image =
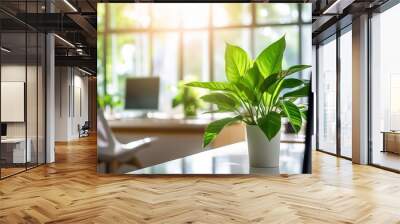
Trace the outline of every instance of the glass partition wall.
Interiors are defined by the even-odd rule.
[[[400,3],[385,11],[373,15],[371,19],[371,66],[370,89],[370,112],[369,116],[370,122],[370,163],[380,167],[400,172],[400,101],[398,96],[400,95],[400,74],[398,53],[400,49],[398,42],[400,35],[396,28],[400,19]]]
[[[1,11],[0,16],[1,21],[10,21],[7,23],[0,22],[0,45],[1,49],[0,64],[0,90],[1,95],[0,100],[1,141],[0,148],[0,178],[2,179],[45,163],[45,50],[45,35],[26,24]],[[17,3],[21,10],[25,12],[37,12],[39,1],[31,2],[26,5],[26,1],[22,1]]]
[[[317,150],[349,159],[352,157],[352,65],[352,34],[350,25],[323,41],[317,45],[317,70]]]

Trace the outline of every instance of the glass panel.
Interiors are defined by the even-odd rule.
[[[183,40],[183,74],[185,80],[192,80],[205,81],[209,80],[209,68],[208,57],[209,53],[208,48],[208,37],[207,32],[199,31],[194,32],[188,32],[184,33]],[[197,63],[190,63],[195,62]]]
[[[312,20],[312,3],[303,3],[302,5],[301,3],[302,9],[302,15],[301,13],[302,21],[305,22],[311,22]]]
[[[251,6],[250,4],[238,3],[215,3],[217,4],[212,4],[213,16],[213,25],[219,27],[233,25],[250,25],[251,23],[252,18],[251,13]]]
[[[194,28],[207,27],[209,22],[209,4],[201,3],[192,3],[188,4],[184,3],[186,4],[180,4],[181,6],[181,11],[183,27],[186,28]]]
[[[45,45],[46,42],[45,35],[39,32],[38,49],[38,80],[38,106],[37,104],[38,110],[38,148],[38,164],[44,164],[46,155],[45,144],[45,118],[46,120],[45,113],[45,98],[46,100],[45,93],[45,80],[46,82],[45,75],[45,63],[46,58]]]
[[[318,145],[319,149],[332,153],[336,153],[336,92],[336,41],[334,40],[326,44],[319,47],[318,58],[319,71],[318,72],[318,116]]]
[[[341,65],[340,76],[340,103],[341,139],[341,155],[351,158],[352,156],[352,35],[351,30],[340,37],[340,61]]]
[[[152,13],[152,27],[155,28],[178,28],[180,25],[180,4],[162,3],[164,4],[153,4],[152,7],[153,12]]]
[[[28,146],[28,155],[26,152],[26,136],[25,109],[25,101],[26,61],[26,32],[20,32],[18,33],[2,33],[1,38],[1,47],[8,50],[1,50],[2,57],[1,66],[1,113],[1,121],[3,128],[1,143],[1,154],[2,178],[25,170],[26,161],[31,162],[31,152]]]
[[[299,26],[280,26],[278,27],[264,27],[255,29],[255,39],[256,55],[257,55],[270,44],[282,37],[284,34],[286,37],[286,49],[283,62],[283,67],[286,68],[289,66],[299,64]]]
[[[298,8],[298,4],[296,3],[272,3],[274,4],[268,3],[260,3],[256,4],[256,18],[257,24],[265,24],[286,23],[290,23],[297,22],[298,20],[299,15]]]
[[[29,155],[27,166],[28,168],[33,167],[37,165],[38,156],[37,152],[38,148],[37,136],[38,128],[37,112],[38,108],[37,106],[38,100],[38,90],[37,86],[38,76],[38,66],[37,68],[38,60],[38,36],[36,32],[27,32],[28,54],[27,70],[26,91],[27,91],[26,98],[26,106],[27,119],[26,123],[27,127],[27,149],[32,153],[28,153],[28,157]]]
[[[154,76],[159,76],[161,85],[160,88],[160,105],[159,107],[161,111],[167,112],[172,110],[171,103],[174,94],[171,88],[177,86],[178,76],[178,57],[171,57],[171,55],[177,56],[179,54],[178,49],[178,33],[173,33],[158,33],[154,34],[153,47],[153,72]]]
[[[371,102],[371,113],[372,153],[372,163],[400,171],[400,106],[399,102],[400,88],[400,72],[398,56],[400,49],[398,42],[400,38],[400,33],[393,27],[397,27],[400,20],[400,5],[397,5],[380,14],[376,14],[372,19],[372,53]]]
[[[250,54],[250,42],[251,44],[250,37],[250,28],[244,28],[242,29],[236,29],[218,30],[214,32],[214,55],[213,59],[214,67],[214,80],[219,81],[226,81],[225,68],[225,59],[224,59],[226,44],[227,43],[233,44],[239,46],[243,49]]]
[[[107,78],[107,91],[109,94],[116,95],[122,99],[124,94],[126,77],[132,77],[149,76],[150,70],[149,38],[149,34],[138,33],[133,34],[111,34],[109,43],[110,47],[107,52],[107,58],[111,63],[110,70],[107,71],[109,76]]]
[[[123,29],[144,28],[149,28],[150,24],[149,4],[145,3],[134,4],[124,3],[114,3],[106,5],[109,7],[110,17],[109,15],[110,21],[110,29]]]

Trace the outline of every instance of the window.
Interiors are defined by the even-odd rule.
[[[337,137],[336,121],[337,117],[336,112],[336,94],[337,96],[336,87],[336,78],[337,74],[336,67],[336,39],[334,39],[318,47],[318,62],[319,67],[318,72],[318,100],[317,104],[318,110],[318,149],[336,154],[336,141]]]
[[[399,32],[393,27],[397,27],[400,19],[400,4],[395,6],[381,13],[374,15],[371,20],[372,37],[371,62],[372,69],[370,82],[371,90],[370,106],[371,104],[370,119],[371,122],[370,127],[372,145],[371,158],[373,164],[393,169],[400,170],[400,156],[394,152],[398,152],[400,139],[398,132],[400,129],[400,106],[398,97],[400,94],[400,73],[398,55],[400,48],[398,41],[400,37]],[[392,131],[397,133],[391,133]]]
[[[349,31],[341,35],[340,40],[340,137],[340,141],[341,145],[340,149],[341,155],[350,158],[352,157],[352,33],[350,29]]]
[[[197,80],[202,81],[213,80],[224,81],[225,77],[224,61],[225,43],[238,45],[250,53],[253,58],[268,44],[286,34],[287,48],[284,61],[284,66],[306,62],[303,58],[311,54],[301,54],[300,48],[306,49],[311,43],[301,40],[311,36],[311,4],[287,3],[283,4],[259,3],[249,3],[177,4],[170,3],[166,4],[144,3],[135,4],[117,3],[98,3],[98,19],[99,23],[98,42],[98,83],[100,96],[106,92],[123,97],[124,87],[126,77],[135,76],[159,76],[161,81],[160,107],[161,111],[171,111],[171,99],[174,95],[173,90],[179,80]],[[110,22],[104,19],[110,17]]]

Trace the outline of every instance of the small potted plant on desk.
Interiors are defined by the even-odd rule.
[[[259,54],[255,60],[252,60],[244,50],[237,46],[227,44],[225,52],[225,70],[227,82],[192,82],[187,84],[187,86],[203,88],[211,90],[212,92],[201,97],[205,102],[213,104],[218,108],[215,112],[232,112],[235,116],[222,119],[211,122],[207,127],[203,139],[203,148],[211,143],[224,127],[235,122],[244,122],[246,125],[246,134],[249,153],[249,159],[251,167],[258,167],[262,168],[273,167],[279,167],[279,159],[282,118],[286,118],[296,133],[301,129],[307,110],[305,106],[296,104],[298,98],[308,96],[309,82],[298,78],[293,78],[292,75],[298,72],[310,67],[309,65],[296,65],[282,70],[282,65],[283,57],[286,45],[285,36],[284,36],[267,47]]]
[[[119,96],[116,95],[106,94],[103,96],[98,96],[98,104],[99,106],[105,113],[106,114],[110,116],[114,116],[114,109],[117,107],[122,106],[122,101],[121,101]]]
[[[198,92],[193,88],[185,85],[185,81],[180,81],[178,84],[178,91],[177,95],[173,98],[172,103],[172,107],[175,108],[180,105],[184,106],[183,107],[183,113],[185,118],[192,118],[197,116],[197,110],[202,107]]]

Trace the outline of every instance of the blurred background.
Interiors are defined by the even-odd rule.
[[[179,113],[178,109],[172,110],[172,100],[176,93],[179,80],[218,81],[225,81],[224,60],[225,42],[237,45],[249,52],[253,58],[263,49],[273,41],[285,34],[287,41],[287,48],[284,60],[284,66],[298,64],[311,64],[311,9],[311,4],[289,4],[285,3],[263,4],[222,3],[216,4],[153,4],[149,3],[131,4],[118,3],[104,4],[98,3],[98,94],[100,98],[108,94],[121,101],[114,106],[115,111],[122,111],[124,107],[125,80],[130,77],[160,77],[160,95],[159,110],[165,112]]]

